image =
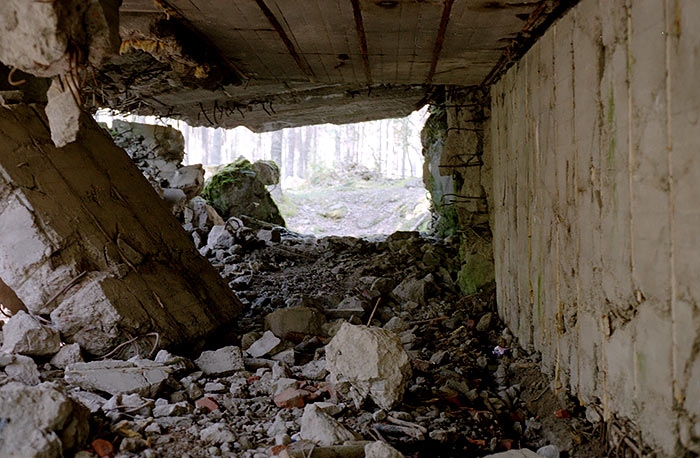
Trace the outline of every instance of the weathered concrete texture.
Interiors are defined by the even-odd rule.
[[[189,238],[123,150],[115,146],[109,136],[90,119],[85,116],[78,141],[58,150],[51,142],[45,119],[38,107],[16,105],[0,109],[0,233],[0,277],[33,314],[51,314],[52,321],[67,342],[77,342],[90,353],[103,354],[129,334],[138,337],[156,331],[162,346],[194,341],[231,322],[241,307],[224,282],[207,261],[197,254]],[[156,337],[152,333],[147,347]]]
[[[632,419],[661,456],[682,456],[684,449],[700,452],[697,424],[700,419],[700,358],[697,351],[700,334],[700,287],[697,281],[700,260],[697,256],[700,190],[699,126],[700,90],[694,82],[700,69],[697,53],[700,37],[692,20],[700,15],[700,4],[691,0],[663,1],[584,0],[549,30],[492,90],[492,115],[494,233],[499,313],[522,343],[542,352],[544,369],[554,376],[556,387],[568,388],[585,403],[601,402],[607,415],[618,414]]]
[[[492,174],[490,164],[489,131],[486,127],[490,110],[485,105],[488,99],[480,90],[453,90],[447,92],[431,109],[432,113],[422,132],[423,152],[425,158],[423,181],[431,194],[432,206],[437,218],[433,225],[441,236],[460,236],[460,259],[461,267],[456,283],[464,294],[473,294],[481,288],[494,282],[493,255],[487,197],[491,192]]]
[[[0,388],[0,412],[2,412],[3,427],[0,431],[0,456],[10,458],[35,458],[69,456],[83,445],[89,434],[89,413],[85,407],[75,402],[59,391],[52,384],[44,383],[35,387],[28,387],[20,383],[12,382]]]

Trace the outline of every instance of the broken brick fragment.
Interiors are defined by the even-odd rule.
[[[305,403],[305,397],[309,395],[309,392],[305,390],[294,388],[289,388],[277,394],[274,398],[274,402],[277,407],[283,408],[304,407]]]
[[[210,413],[219,409],[219,405],[218,404],[213,398],[209,397],[203,397],[195,402],[195,406],[199,408],[200,407],[205,407]]]

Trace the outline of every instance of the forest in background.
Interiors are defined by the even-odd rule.
[[[427,116],[426,109],[421,109],[404,118],[388,119],[341,125],[326,124],[283,129],[278,131],[256,134],[244,127],[229,129],[201,127],[192,127],[182,121],[131,116],[114,116],[128,121],[171,125],[181,131],[185,137],[186,164],[201,164],[212,166],[229,163],[241,156],[253,161],[261,159],[273,160],[280,166],[283,182],[286,186],[298,184],[303,180],[309,180],[314,172],[321,173],[330,169],[342,170],[355,164],[359,164],[387,178],[408,178],[422,175],[422,159],[420,133]],[[111,116],[99,114],[97,120],[110,123]]]

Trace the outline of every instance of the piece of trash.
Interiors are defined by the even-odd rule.
[[[301,440],[301,437],[299,432],[297,433],[296,433],[291,436],[291,440],[294,442]]]
[[[558,418],[565,419],[571,418],[571,415],[567,410],[563,409],[562,410],[558,410],[555,412],[555,416]]]
[[[114,449],[113,445],[109,441],[102,439],[97,439],[92,442],[92,447],[97,455],[101,458],[106,458],[110,457],[110,458],[114,456]]]
[[[503,356],[507,354],[510,350],[507,348],[503,347],[499,345],[500,346],[496,346],[493,350],[493,354],[497,356]]]

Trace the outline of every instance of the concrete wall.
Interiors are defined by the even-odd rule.
[[[560,389],[568,389],[585,403],[600,402],[607,414],[631,418],[661,455],[681,457],[684,448],[700,452],[700,309],[700,93],[700,28],[700,3],[696,0],[584,0],[551,28],[521,60],[492,89],[492,116],[494,244],[499,313],[523,344],[542,352],[544,367]]]

